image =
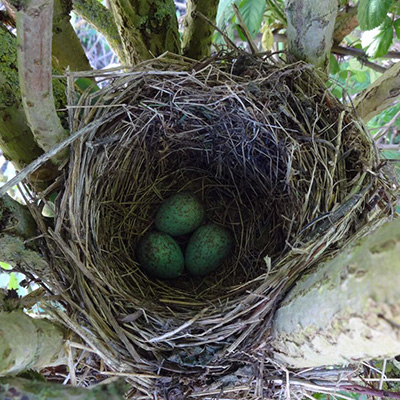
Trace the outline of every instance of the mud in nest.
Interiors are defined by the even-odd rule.
[[[323,80],[310,66],[302,63],[288,65],[263,59],[223,57],[213,62],[193,65],[183,59],[166,57],[143,64],[131,72],[107,78],[106,88],[81,98],[71,119],[71,130],[87,129],[73,144],[64,190],[57,198],[54,230],[47,232],[47,244],[54,273],[49,286],[61,296],[65,311],[54,310],[55,314],[115,371],[127,373],[133,388],[132,394],[152,397],[157,388],[187,396],[203,387],[205,392],[217,381],[240,370],[242,378],[236,382],[253,387],[256,375],[251,367],[248,378],[243,378],[243,367],[254,365],[268,355],[268,334],[273,310],[279,299],[305,270],[331,256],[351,238],[360,236],[389,217],[394,196],[390,183],[383,175],[379,158],[370,136],[353,112],[338,102],[327,90]],[[154,229],[154,217],[161,203],[171,195],[182,191],[194,192],[206,206],[206,221],[223,225],[233,232],[235,244],[233,253],[216,272],[203,278],[193,278],[186,274],[173,280],[156,280],[143,273],[136,259],[136,248],[141,236]]]

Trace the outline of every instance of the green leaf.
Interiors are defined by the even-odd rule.
[[[262,21],[263,16],[266,6],[266,0],[242,0],[239,6],[239,10],[246,25],[249,30],[252,37],[253,38],[259,33]]]
[[[394,0],[360,0],[358,7],[358,19],[360,26],[361,30],[370,30],[379,26],[384,20],[393,1]]]
[[[235,15],[233,9],[233,4],[239,5],[240,1],[241,0],[221,0],[218,7],[216,21],[217,21],[217,25],[221,30],[225,29],[227,24],[231,21],[234,15]]]
[[[217,22],[217,26],[231,39],[233,39],[235,30],[232,22],[235,15],[233,8],[233,4],[239,4],[241,0],[221,0],[218,7],[216,20]],[[219,44],[223,44],[224,40],[221,35],[217,33],[214,39],[215,43]]]
[[[5,270],[10,270],[12,267],[8,264],[4,262],[0,262],[0,267]]]
[[[79,78],[75,82],[77,86],[82,92],[84,91],[90,87],[90,93],[93,93],[101,89],[91,80],[91,79],[83,77]]]
[[[18,284],[18,280],[15,274],[11,272],[8,287],[9,290],[13,289],[17,290],[19,285]]]
[[[397,38],[400,39],[400,18],[398,19],[396,19],[393,24],[396,34]]]
[[[384,23],[377,29],[372,31],[367,34],[363,35],[363,44],[366,48],[366,52],[369,57],[377,58],[381,57],[387,53],[393,41],[393,26],[392,21],[390,17],[386,17]]]
[[[338,62],[336,58],[333,54],[330,55],[329,70],[330,74],[336,74],[340,71],[340,67]]]

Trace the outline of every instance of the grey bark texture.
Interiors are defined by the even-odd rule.
[[[399,99],[400,93],[400,62],[397,62],[372,84],[365,90],[356,97],[353,103],[358,114],[366,123],[368,121],[393,104]]]
[[[340,364],[377,358],[392,358],[400,353],[400,219],[385,225],[375,232],[355,245],[349,247],[319,269],[302,278],[284,299],[276,313],[274,321],[272,342],[275,358],[289,366],[301,368]]]
[[[288,27],[287,25],[288,47],[290,56],[293,57],[293,61],[303,60],[314,65],[318,68],[325,69],[329,62],[329,58],[332,45],[332,39],[338,7],[338,0],[286,0],[285,5]]]
[[[23,105],[28,123],[37,142],[43,150],[48,151],[68,135],[61,123],[56,111],[52,83],[52,40],[53,2],[49,0],[29,0],[21,3],[17,0],[13,0],[9,2],[18,10],[16,14],[17,30],[19,80]],[[59,164],[65,160],[67,153],[63,152],[53,158],[54,163]]]
[[[55,366],[67,363],[67,359],[64,350],[64,332],[62,328],[54,323],[45,319],[36,319],[32,318],[20,311],[14,311],[10,312],[0,312],[0,376],[13,375],[28,369],[41,369],[50,366]]]

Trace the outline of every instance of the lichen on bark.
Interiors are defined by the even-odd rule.
[[[66,356],[64,350],[64,331],[59,325],[45,319],[33,319],[21,311],[14,311],[10,312],[0,312],[0,376],[16,374],[27,369],[40,369],[49,366],[54,366],[66,363]]]
[[[275,358],[292,367],[303,368],[337,364],[345,364],[352,361],[379,358],[391,358],[400,353],[400,333],[398,328],[400,321],[400,231],[400,219],[385,225],[359,243],[349,247],[319,269],[302,278],[283,300],[275,315],[273,330],[273,339],[271,344],[274,349]]]
[[[323,69],[327,68],[329,61],[330,53],[332,45],[332,39],[338,7],[338,0],[322,0],[318,1],[312,0],[286,0],[285,5],[287,20],[287,33],[290,57],[295,61],[302,60],[314,65],[318,68]]]

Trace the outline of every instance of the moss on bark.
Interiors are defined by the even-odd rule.
[[[210,55],[211,45],[214,28],[198,15],[198,12],[200,12],[209,19],[215,22],[219,1],[220,0],[187,0],[187,12],[184,24],[185,27],[182,40],[182,44],[183,54],[188,57],[195,59],[202,59],[202,58]]]
[[[112,8],[125,51],[126,58],[131,64],[135,64],[140,61],[156,57],[167,51],[175,53],[180,53],[180,40],[174,0],[111,0]]]
[[[123,393],[128,389],[122,379],[105,385],[98,385],[88,389],[62,385],[61,384],[29,380],[20,378],[10,377],[8,378],[0,378],[0,398],[5,398],[11,400],[100,400],[124,400]]]
[[[21,169],[29,164],[43,153],[43,151],[36,142],[28,125],[21,101],[17,64],[17,46],[16,39],[5,27],[0,24],[0,147],[8,160],[11,160],[17,169]],[[54,165],[49,162],[38,171],[33,178],[33,180],[40,181],[48,181],[53,179],[59,173]],[[55,95],[58,107],[63,107],[66,101],[65,86],[61,81],[55,80],[54,85]]]
[[[74,0],[73,3],[74,10],[89,23],[93,25],[97,31],[101,33],[106,39],[108,43],[120,59],[122,63],[126,63],[125,55],[120,36],[111,12],[97,0]]]
[[[79,39],[70,23],[70,13],[72,9],[72,2],[65,0],[55,0],[54,3],[53,29],[52,46],[52,51],[53,57],[57,60],[58,66],[63,72],[68,66],[71,71],[84,71],[92,69],[86,56]]]

